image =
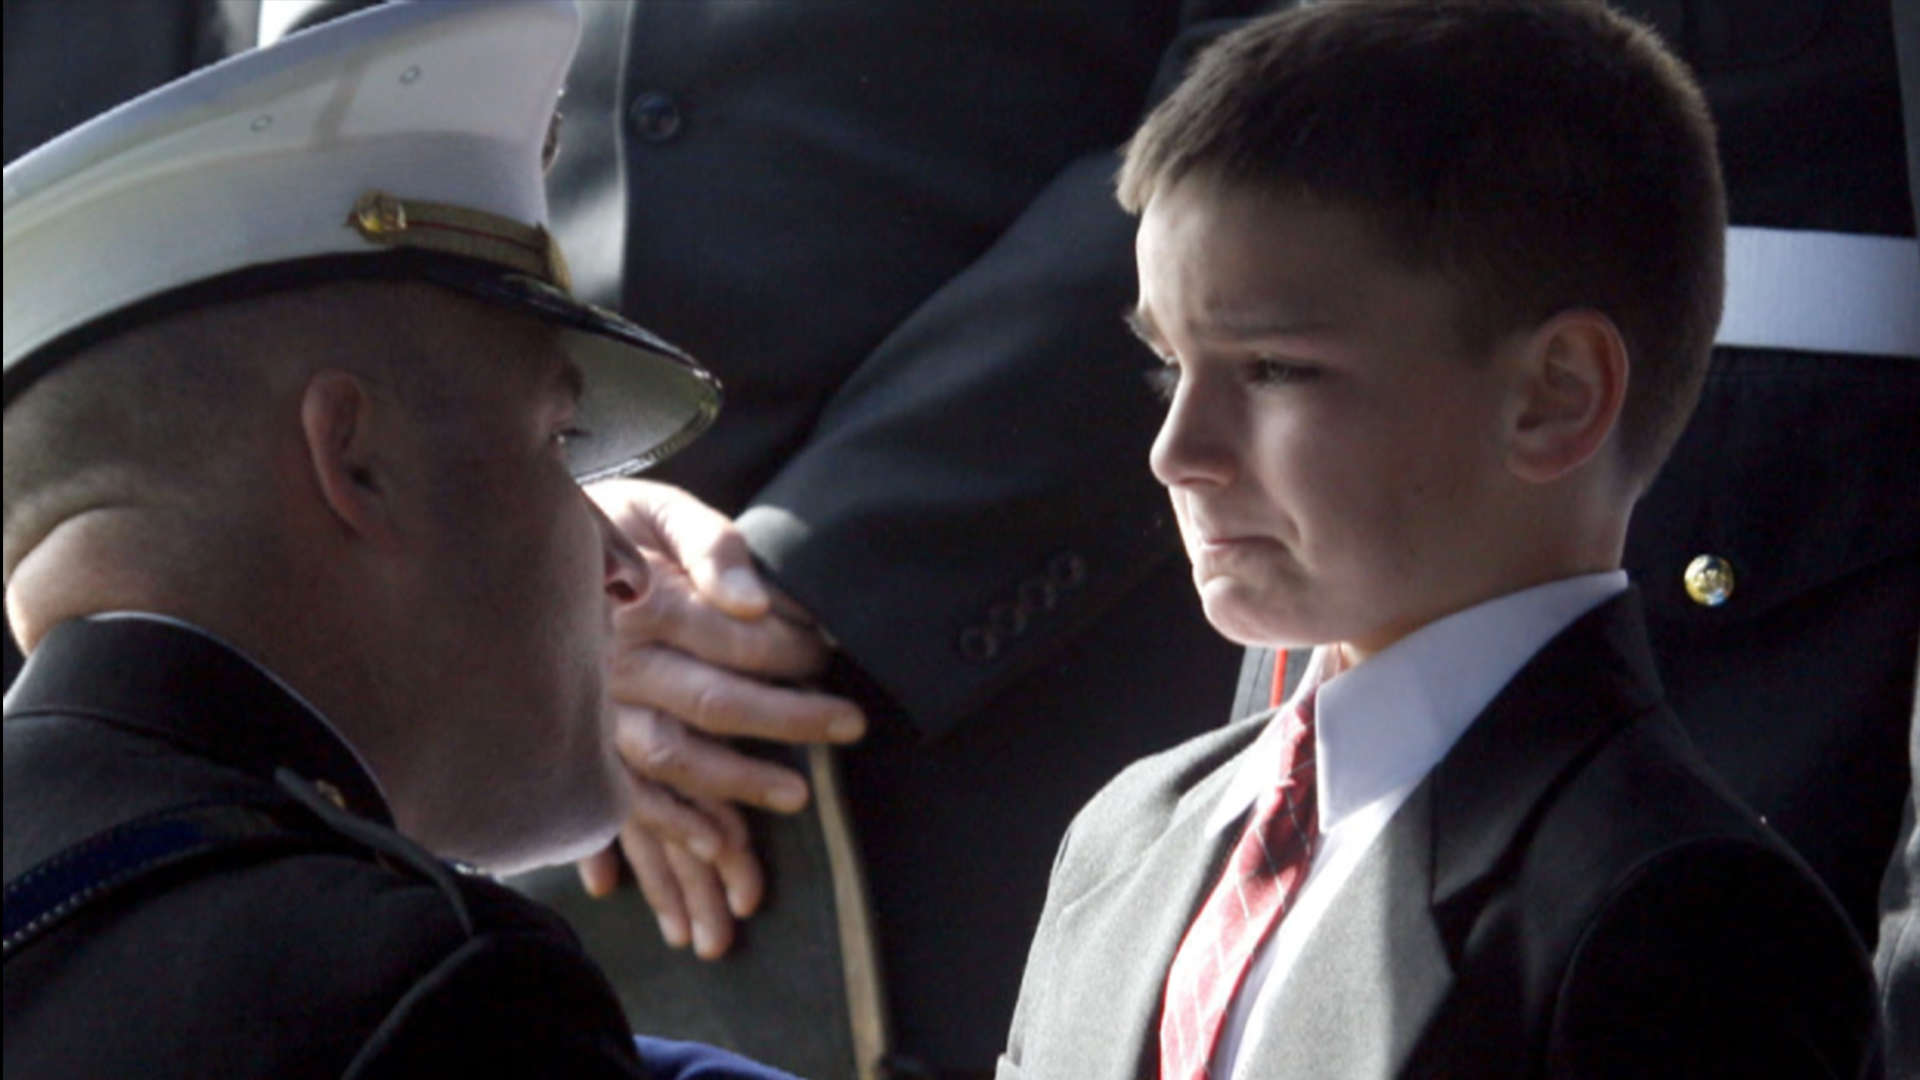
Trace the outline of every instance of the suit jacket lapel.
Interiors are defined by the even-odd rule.
[[[1157,1029],[1165,975],[1187,926],[1216,879],[1239,830],[1209,831],[1208,820],[1227,790],[1240,758],[1237,753],[1226,766],[1213,771],[1185,794],[1172,811],[1166,829],[1144,849],[1134,863],[1061,909],[1059,940],[1077,943],[1071,971],[1057,982],[1062,992],[1077,997],[1080,1006],[1060,1009],[1057,1015],[1098,1021],[1068,1034],[1074,1076],[1091,1079],[1157,1077]],[[1258,733],[1258,725],[1248,724],[1248,742]]]
[[[1637,590],[1631,589],[1582,616],[1545,646],[1500,693],[1427,778],[1433,810],[1435,851],[1433,901],[1445,922],[1449,904],[1473,902],[1474,886],[1492,873],[1540,802],[1559,778],[1623,723],[1657,707],[1662,697]]]
[[[1361,1078],[1394,1076],[1452,986],[1452,968],[1427,902],[1431,881],[1431,833],[1427,804],[1415,794],[1376,839],[1322,919],[1281,987],[1263,1026],[1254,1026],[1240,1052],[1243,1060],[1258,1063],[1256,1076]]]
[[[1631,591],[1585,615],[1547,645],[1495,699],[1390,821],[1326,913],[1279,992],[1265,1026],[1254,1029],[1240,1053],[1264,1076],[1388,1077],[1403,1074],[1422,1043],[1455,986],[1454,971],[1468,926],[1485,892],[1473,887],[1489,878],[1553,783],[1623,718],[1653,707],[1659,699],[1658,681],[1641,624],[1639,597]]]

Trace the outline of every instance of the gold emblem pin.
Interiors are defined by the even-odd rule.
[[[1692,600],[1701,606],[1718,607],[1726,603],[1734,591],[1735,577],[1731,564],[1719,556],[1704,554],[1693,559],[1685,569],[1683,577],[1685,589]]]
[[[354,207],[350,222],[362,235],[372,239],[406,231],[408,224],[406,209],[399,200],[378,192],[369,192],[361,197]]]
[[[346,810],[346,801],[340,789],[332,783],[323,779],[314,781],[314,786],[322,796],[339,809]]]

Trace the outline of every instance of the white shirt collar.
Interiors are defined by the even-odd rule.
[[[1321,832],[1330,832],[1357,810],[1414,784],[1434,767],[1471,723],[1538,650],[1581,615],[1627,588],[1627,574],[1619,570],[1577,576],[1511,593],[1439,619],[1320,685],[1315,705],[1318,812]],[[1272,784],[1282,746],[1279,723],[1269,723],[1236,771],[1225,796],[1209,819],[1209,831],[1225,831]],[[1277,716],[1292,708],[1306,688],[1315,685],[1332,659],[1330,646],[1317,647],[1299,689]]]

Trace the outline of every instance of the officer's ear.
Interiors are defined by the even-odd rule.
[[[324,370],[311,375],[300,397],[300,415],[308,462],[323,501],[342,528],[383,548],[395,545],[400,535],[395,525],[389,477],[384,476],[380,451],[378,404],[362,379],[346,371]]]

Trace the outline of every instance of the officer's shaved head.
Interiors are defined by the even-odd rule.
[[[83,588],[139,595],[141,581],[158,581],[229,609],[239,609],[289,563],[290,526],[284,515],[285,486],[313,482],[289,463],[288,442],[299,438],[301,389],[318,371],[349,372],[419,429],[422,449],[431,455],[472,454],[484,434],[468,430],[460,403],[489,381],[503,378],[500,361],[551,353],[551,330],[531,320],[426,283],[383,280],[332,283],[189,310],[127,330],[67,358],[8,405],[4,437],[4,561],[9,616],[24,645]],[[475,332],[501,346],[487,363],[457,343]],[[84,575],[69,571],[67,547],[76,535],[85,537]]]
[[[134,328],[90,347],[61,363],[8,406],[4,442],[4,565],[8,579],[27,552],[64,521],[102,507],[133,504],[164,513],[186,528],[201,551],[221,544],[238,511],[258,497],[269,482],[261,455],[275,427],[298,423],[284,404],[314,372],[331,367],[364,377],[422,420],[441,413],[462,377],[463,365],[421,339],[435,319],[488,316],[484,307],[425,283],[349,281],[195,309]]]

